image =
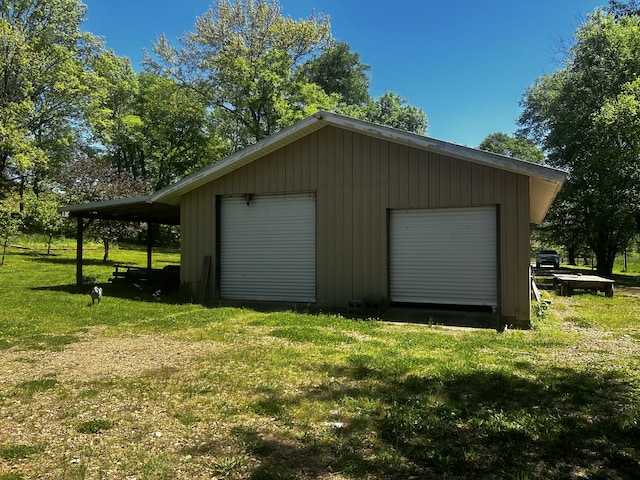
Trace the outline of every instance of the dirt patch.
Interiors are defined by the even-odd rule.
[[[61,351],[19,350],[11,349],[0,353],[0,385],[7,387],[29,380],[47,377],[54,377],[62,382],[73,381],[81,382],[117,378],[131,378],[147,371],[166,368],[183,369],[194,363],[196,359],[212,353],[222,347],[210,342],[182,341],[162,335],[144,335],[130,338],[110,337],[102,335],[98,328],[83,336],[80,342],[68,345]]]
[[[617,285],[615,287],[615,291],[623,293],[638,298],[640,298],[640,287],[633,287]]]

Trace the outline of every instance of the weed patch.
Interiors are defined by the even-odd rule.
[[[114,426],[113,422],[107,420],[101,419],[94,419],[92,420],[86,421],[79,424],[76,429],[77,433],[88,434],[98,434],[105,431],[109,430]]]
[[[1,457],[7,460],[18,459],[22,459],[41,453],[45,450],[42,446],[38,446],[21,444],[9,444],[7,445],[0,446],[0,457]]]
[[[57,388],[59,384],[58,380],[54,378],[41,378],[43,379],[24,381],[19,383],[17,387],[24,392],[27,396],[31,396],[38,392],[42,392],[53,389]]]

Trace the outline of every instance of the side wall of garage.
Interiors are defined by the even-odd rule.
[[[215,300],[219,294],[217,279],[217,204],[223,195],[316,193],[317,305],[345,307],[349,299],[372,295],[389,297],[388,248],[388,211],[396,209],[428,209],[453,207],[498,206],[498,297],[500,314],[519,325],[529,326],[529,180],[526,176],[382,140],[335,127],[327,126],[183,196],[181,204],[182,231],[182,280],[197,288],[201,279],[208,278],[208,299]],[[203,276],[201,270],[204,256],[211,256],[211,273]]]

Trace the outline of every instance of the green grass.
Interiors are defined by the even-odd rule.
[[[106,287],[102,305],[90,307],[88,291],[74,287],[74,251],[57,249],[52,257],[33,250],[13,249],[0,273],[0,433],[0,478],[229,478],[234,479],[505,478],[551,479],[560,478],[640,478],[640,299],[620,290],[611,298],[589,294],[561,297],[546,291],[543,298],[550,303],[530,330],[499,333],[489,330],[453,329],[434,326],[350,320],[336,315],[310,315],[286,311],[270,313],[234,308],[208,309],[166,297],[157,303],[111,287],[107,280],[114,267],[101,263],[101,250],[87,250],[85,271]],[[144,265],[144,249],[113,250],[113,262]],[[166,251],[154,255],[158,266],[178,261],[176,253]]]

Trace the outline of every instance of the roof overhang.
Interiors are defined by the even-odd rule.
[[[566,172],[553,168],[439,140],[389,127],[328,112],[321,111],[294,124],[187,177],[180,181],[157,192],[149,197],[149,203],[160,203],[179,206],[181,196],[205,184],[223,176],[326,126],[334,126],[358,133],[412,147],[527,176],[530,181],[530,222],[541,223],[567,176]]]
[[[72,217],[91,218],[122,221],[135,222],[155,223],[169,225],[180,225],[180,209],[179,205],[172,205],[161,202],[150,202],[151,196],[142,196],[138,197],[110,200],[74,205],[64,206],[60,208],[60,212],[67,213]]]

